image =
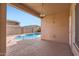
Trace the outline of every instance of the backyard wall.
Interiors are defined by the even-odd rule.
[[[30,33],[37,32],[38,29],[39,31],[40,26],[35,25],[31,25],[22,27],[20,25],[16,24],[15,25],[15,21],[14,23],[10,23],[6,25],[6,35],[12,35],[21,34]],[[11,24],[11,25],[10,26],[10,24]]]
[[[28,27],[29,28],[23,27],[23,33],[32,33],[32,28]]]
[[[38,29],[39,31],[40,26],[34,25],[30,25],[22,27],[23,34],[24,33],[30,33],[37,32]]]
[[[45,40],[49,40],[57,42],[64,43],[68,44],[68,38],[69,40],[68,36],[69,37],[68,33],[69,31],[69,23],[68,25],[69,22],[68,15],[69,17],[68,12],[69,11],[63,11],[65,12],[61,12],[56,14],[48,15],[43,19],[42,20],[42,30],[41,28],[42,35],[42,39]]]
[[[6,35],[12,35],[21,34],[21,27],[18,25],[7,25],[6,28]]]

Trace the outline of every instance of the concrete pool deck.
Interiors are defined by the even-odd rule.
[[[69,45],[61,43],[54,42],[37,39],[35,40],[25,40],[17,41],[12,37],[8,37],[10,38],[7,38],[12,40],[12,38],[14,39],[11,43],[10,41],[8,46],[7,44],[7,51],[6,56],[72,56],[73,55],[70,49]],[[15,37],[15,36],[14,35],[14,37]]]
[[[9,35],[11,36],[7,36],[6,39],[6,47],[16,44],[16,42],[15,37],[18,35]]]
[[[17,44],[18,41],[22,41],[23,40],[18,40],[14,39],[17,38],[15,37],[23,34],[21,34],[17,35],[10,35],[6,37],[6,46],[8,47],[9,46],[13,46],[11,45]],[[42,38],[37,38],[40,40]],[[25,38],[24,40],[26,40]],[[29,40],[28,38],[27,40]],[[30,40],[32,40],[31,38]]]

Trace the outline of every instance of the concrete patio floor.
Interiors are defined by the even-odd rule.
[[[25,40],[17,41],[17,43],[11,46],[8,46],[7,48],[7,52],[6,56],[73,56],[73,55],[70,49],[69,45],[61,43],[53,42],[43,40],[39,40],[37,39],[35,40]]]

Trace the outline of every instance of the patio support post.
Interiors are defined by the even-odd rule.
[[[0,57],[2,54],[2,56],[6,54],[6,4],[4,3],[0,3]]]

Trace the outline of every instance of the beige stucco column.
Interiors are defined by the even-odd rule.
[[[2,3],[0,3],[0,55],[5,55],[6,51],[6,4]]]

